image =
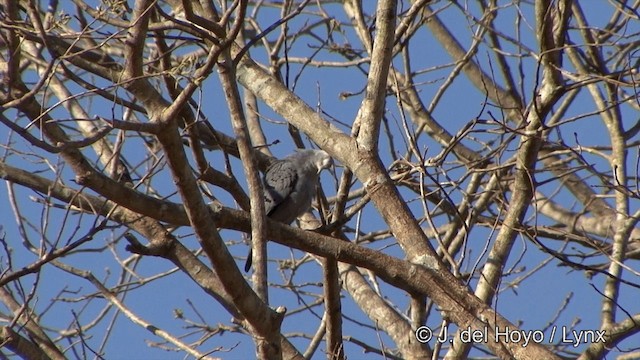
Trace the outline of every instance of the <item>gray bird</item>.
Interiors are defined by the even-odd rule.
[[[264,176],[265,213],[269,218],[289,225],[298,217],[304,213],[310,208],[315,192],[320,172],[330,167],[333,162],[328,153],[322,150],[299,150],[281,160],[277,160],[268,167]],[[246,273],[250,270],[252,263],[252,251],[250,247],[245,266]]]

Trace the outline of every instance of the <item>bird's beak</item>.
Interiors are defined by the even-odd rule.
[[[335,162],[332,160],[328,169],[329,171],[333,176],[335,179],[336,175]]]

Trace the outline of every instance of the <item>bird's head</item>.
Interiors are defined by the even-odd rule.
[[[318,173],[320,173],[323,169],[327,169],[331,167],[333,164],[333,160],[328,153],[322,150],[315,150],[314,158],[314,162],[316,166]]]
[[[301,150],[296,150],[296,152],[290,155],[286,158],[295,163],[296,165],[311,171],[315,170],[318,175],[322,170],[330,168],[333,164],[333,160],[329,154],[325,151],[321,150],[307,149],[303,149]]]

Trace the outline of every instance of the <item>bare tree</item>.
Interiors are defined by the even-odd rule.
[[[29,358],[106,358],[127,356],[136,347],[150,356],[226,357],[293,358],[354,358],[365,352],[389,358],[464,358],[488,355],[504,359],[603,358],[608,355],[639,356],[640,307],[638,303],[640,244],[638,186],[638,71],[640,40],[639,2],[517,1],[234,1],[67,1],[0,0],[0,94],[3,147],[0,174],[3,179],[0,284],[1,354]],[[273,160],[296,148],[321,148],[339,164],[334,175],[323,174],[313,208],[292,227],[265,218],[261,174]],[[254,246],[254,272],[248,275],[241,270],[250,237]],[[529,307],[526,294],[536,294],[545,300]]]

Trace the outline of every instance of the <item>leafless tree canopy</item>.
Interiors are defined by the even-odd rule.
[[[638,187],[640,18],[638,1],[499,1],[343,0],[225,1],[213,0],[63,1],[0,0],[0,174],[3,180],[0,241],[0,354],[30,359],[105,358],[135,356],[207,358],[356,358],[368,353],[382,357],[415,359],[489,356],[506,359],[638,357],[640,322],[640,244]],[[336,171],[323,173],[313,209],[291,227],[265,218],[261,175],[272,160],[297,148],[321,148],[336,160]],[[241,270],[249,245],[254,249],[254,270],[248,275]],[[481,331],[487,337],[468,342],[469,331]],[[581,334],[582,344],[566,343]],[[447,342],[435,341],[446,330]]]

